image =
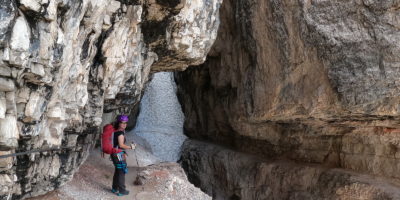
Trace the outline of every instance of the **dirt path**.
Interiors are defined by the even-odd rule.
[[[202,192],[199,188],[194,187],[188,180],[182,168],[176,163],[162,163],[140,168],[130,167],[125,182],[127,189],[131,194],[124,196],[118,196],[111,192],[112,179],[114,171],[114,167],[108,157],[102,159],[99,150],[94,150],[90,155],[85,163],[80,167],[78,172],[74,176],[72,180],[57,190],[42,196],[28,199],[31,200],[111,200],[115,199],[124,200],[211,200],[211,197]],[[133,185],[137,177],[141,185]]]
[[[123,200],[132,200],[136,199],[136,194],[142,190],[142,186],[135,186],[133,183],[136,178],[138,169],[130,167],[126,179],[126,186],[130,193],[129,195],[119,197],[111,192],[111,186],[114,169],[111,161],[107,158],[101,158],[99,151],[93,151],[90,155],[85,163],[80,167],[78,172],[74,176],[73,180],[68,183],[57,190],[41,196],[28,199],[31,200],[103,200],[111,200],[117,198]]]

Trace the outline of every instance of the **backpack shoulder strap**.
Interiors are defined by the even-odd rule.
[[[108,124],[103,127],[103,132],[110,131],[114,132],[114,128],[112,124]]]

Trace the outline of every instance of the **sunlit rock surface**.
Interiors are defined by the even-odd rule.
[[[239,151],[250,153],[261,158],[290,160],[302,163],[309,163],[355,171],[365,174],[399,180],[400,168],[399,93],[400,38],[399,23],[399,1],[337,1],[244,0],[230,1],[226,0],[221,7],[221,25],[216,42],[210,52],[205,64],[191,68],[177,75],[180,98],[185,116],[185,130],[189,137],[225,145]],[[203,185],[211,184],[207,178],[220,173],[212,170],[198,177]],[[231,187],[230,194],[235,193],[235,187]],[[242,195],[236,199],[248,199]],[[213,156],[205,152],[203,156]],[[224,184],[214,186],[224,188]],[[282,173],[291,174],[283,169]]]
[[[112,119],[117,113],[128,113],[139,101],[145,84],[151,71],[183,69],[189,65],[202,63],[216,36],[219,19],[217,14],[221,0],[181,1],[170,2],[149,0],[145,1],[115,0],[0,0],[0,155],[6,155],[11,153],[62,147],[63,151],[47,151],[0,160],[0,198],[22,198],[39,195],[58,187],[70,179],[79,165],[85,160],[99,133],[99,126],[110,121],[102,121],[103,113],[107,113],[108,119]]]
[[[145,41],[158,56],[158,60],[152,66],[152,71],[164,71],[173,70],[178,68],[182,70],[188,67],[188,65],[196,65],[204,62],[206,55],[210,49],[216,37],[219,24],[219,10],[222,0],[197,0],[191,1],[183,0],[163,1],[155,0],[148,0],[144,2],[147,7],[148,11],[142,26],[144,31]]]

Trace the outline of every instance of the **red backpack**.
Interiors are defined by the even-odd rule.
[[[115,130],[112,124],[108,124],[103,127],[102,139],[101,142],[102,152],[108,154],[110,154],[122,152],[122,150],[118,148],[115,148],[113,147],[114,143],[114,134]]]

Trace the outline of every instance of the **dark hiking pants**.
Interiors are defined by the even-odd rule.
[[[116,190],[123,193],[124,192],[126,191],[125,182],[125,175],[127,172],[127,166],[125,158],[125,156],[122,151],[121,153],[116,154],[112,154],[111,157],[112,160],[115,168],[115,170],[113,178],[112,189]]]

